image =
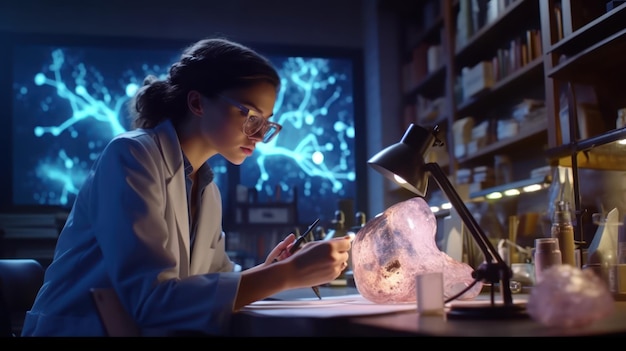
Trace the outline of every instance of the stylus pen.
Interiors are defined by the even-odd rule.
[[[319,223],[320,219],[318,218],[308,227],[302,235],[298,237],[292,246],[289,251],[291,255],[292,254],[300,248],[303,243],[305,243],[308,235],[317,225]],[[284,250],[278,255],[277,259],[276,257],[273,262],[278,262],[278,258],[283,254]]]
[[[297,239],[289,250],[290,254],[292,254],[300,248],[303,243],[305,243],[310,232],[316,227],[320,220],[318,217],[305,231],[301,236],[297,238]],[[317,286],[311,287],[318,298],[319,299],[321,299],[321,295]],[[274,262],[278,262],[278,258],[274,258]]]
[[[305,243],[310,232],[316,227],[320,220],[318,217],[305,231],[294,243],[292,247],[290,249],[290,254],[292,254],[296,252],[301,246],[301,245]]]

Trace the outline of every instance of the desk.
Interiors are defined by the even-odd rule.
[[[347,337],[421,336],[456,336],[460,337],[473,336],[479,337],[484,336],[530,337],[535,336],[589,336],[612,335],[626,336],[626,301],[616,301],[616,308],[613,314],[588,326],[577,328],[548,328],[529,318],[505,320],[450,320],[443,316],[421,316],[416,310],[382,315],[350,317],[317,318],[305,317],[275,317],[261,316],[245,312],[234,314],[231,332],[231,336],[298,336],[307,337],[320,336],[334,337],[338,336]],[[352,287],[323,287],[319,290],[323,296],[333,296],[359,293]],[[275,298],[292,299],[308,297],[313,293],[310,289],[298,289],[277,294]]]
[[[350,333],[355,336],[361,336],[365,335],[374,336],[451,336],[466,337],[470,336],[479,337],[491,336],[502,337],[569,336],[626,336],[626,302],[619,301],[615,312],[610,316],[584,327],[578,328],[554,328],[546,327],[534,321],[530,318],[518,320],[447,320],[443,317],[429,316],[421,316],[415,312],[400,314],[351,318],[350,323]]]

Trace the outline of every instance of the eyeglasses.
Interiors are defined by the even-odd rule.
[[[223,95],[219,95],[220,98],[237,108],[247,117],[243,125],[243,132],[246,136],[251,137],[260,133],[262,136],[262,142],[267,143],[270,141],[281,131],[282,127],[280,124],[270,121],[265,118],[251,114],[252,110],[244,106],[238,102]]]

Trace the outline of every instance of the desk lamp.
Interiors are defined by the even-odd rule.
[[[513,303],[511,289],[509,285],[512,271],[499,254],[482,230],[439,165],[429,161],[429,153],[433,147],[439,147],[445,145],[437,136],[440,126],[436,126],[430,131],[422,127],[411,124],[406,131],[400,142],[387,147],[368,160],[367,164],[387,178],[396,182],[406,189],[421,197],[425,197],[428,184],[428,179],[431,175],[445,194],[478,245],[485,258],[484,262],[472,272],[472,277],[476,280],[491,284],[491,302],[487,305],[473,305],[457,306],[453,305],[447,315],[451,318],[464,319],[499,319],[527,317],[525,306]],[[494,297],[495,284],[499,282],[502,302],[496,303]]]

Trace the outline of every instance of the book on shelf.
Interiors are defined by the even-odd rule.
[[[553,13],[555,21],[557,38],[557,42],[564,38],[562,37],[564,36],[563,31],[563,23],[562,12],[560,4],[555,4],[554,8],[553,9]]]

